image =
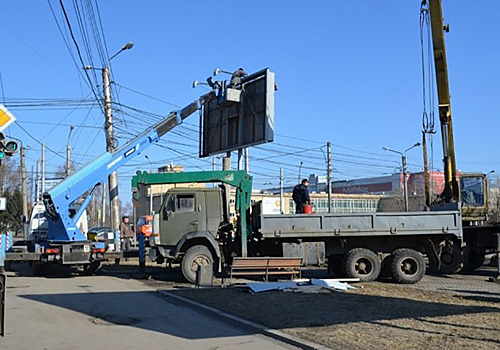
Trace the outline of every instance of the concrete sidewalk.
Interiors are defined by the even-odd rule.
[[[280,343],[248,329],[243,329],[229,324],[223,320],[212,318],[175,302],[160,298],[156,290],[137,281],[105,276],[49,278],[19,277],[9,274],[7,283],[6,336],[0,339],[0,348],[5,350],[36,349],[87,349],[91,348],[124,349],[293,349],[290,345]]]

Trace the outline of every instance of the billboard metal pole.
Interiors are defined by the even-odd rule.
[[[243,149],[239,148],[241,149],[238,149],[238,170],[242,170],[243,168]]]
[[[245,148],[245,170],[248,174],[250,172],[249,165],[249,148],[247,148],[249,147]]]

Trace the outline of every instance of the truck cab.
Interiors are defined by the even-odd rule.
[[[460,194],[460,198],[462,205],[462,220],[466,223],[471,223],[485,221],[487,220],[488,208],[488,191],[486,178],[485,174],[479,173],[466,173],[460,175],[459,182]]]
[[[195,281],[196,270],[199,265],[207,265],[218,266],[217,262],[221,257],[221,250],[220,245],[224,241],[220,235],[224,232],[223,228],[227,226],[227,216],[223,206],[223,191],[219,188],[173,188],[168,191],[158,213],[155,214],[153,231],[154,239],[154,246],[150,253],[152,259],[160,263],[165,259],[176,261],[182,261],[182,271],[185,277],[191,282]]]

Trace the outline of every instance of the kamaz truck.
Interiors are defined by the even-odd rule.
[[[183,275],[190,282],[195,282],[197,267],[210,264],[217,273],[236,256],[269,256],[302,257],[304,264],[313,265],[328,264],[331,270],[336,270],[349,277],[359,278],[363,281],[370,281],[379,277],[383,269],[395,280],[401,283],[415,283],[424,276],[426,268],[424,254],[428,257],[433,268],[437,269],[443,253],[443,241],[460,248],[463,243],[462,216],[459,205],[443,211],[380,213],[324,214],[279,214],[267,215],[262,213],[260,201],[251,205],[252,177],[244,171],[207,171],[202,172],[168,173],[138,173],[132,180],[133,195],[139,206],[143,205],[141,201],[147,199],[147,187],[156,184],[203,183],[218,183],[230,185],[236,189],[235,200],[236,222],[230,221],[227,196],[223,186],[199,188],[171,188],[166,194],[153,223],[153,245],[150,251],[150,258],[160,264],[167,260],[180,263]]]

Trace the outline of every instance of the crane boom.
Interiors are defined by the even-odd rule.
[[[445,44],[444,32],[449,30],[449,27],[443,25],[442,4],[441,0],[423,0],[423,6],[427,3],[430,14],[430,18],[433,47],[434,61],[439,107],[439,115],[442,139],[444,169],[445,185],[444,191],[442,195],[445,202],[455,202],[459,200],[459,188],[457,179],[455,153],[452,122],[451,105]]]
[[[199,109],[199,103],[203,98],[193,102],[181,110],[172,112],[161,121],[147,129],[115,151],[111,152],[106,152],[66,179],[42,195],[46,210],[46,216],[48,220],[49,227],[47,239],[51,242],[77,242],[86,240],[85,236],[78,227],[77,223],[92,199],[93,193],[98,186],[106,181],[108,175],[119,168],[139,154],[152,144],[158,141],[160,137],[181,123],[187,117]],[[71,203],[83,196],[88,190],[89,192],[76,212],[72,211],[70,207]]]

